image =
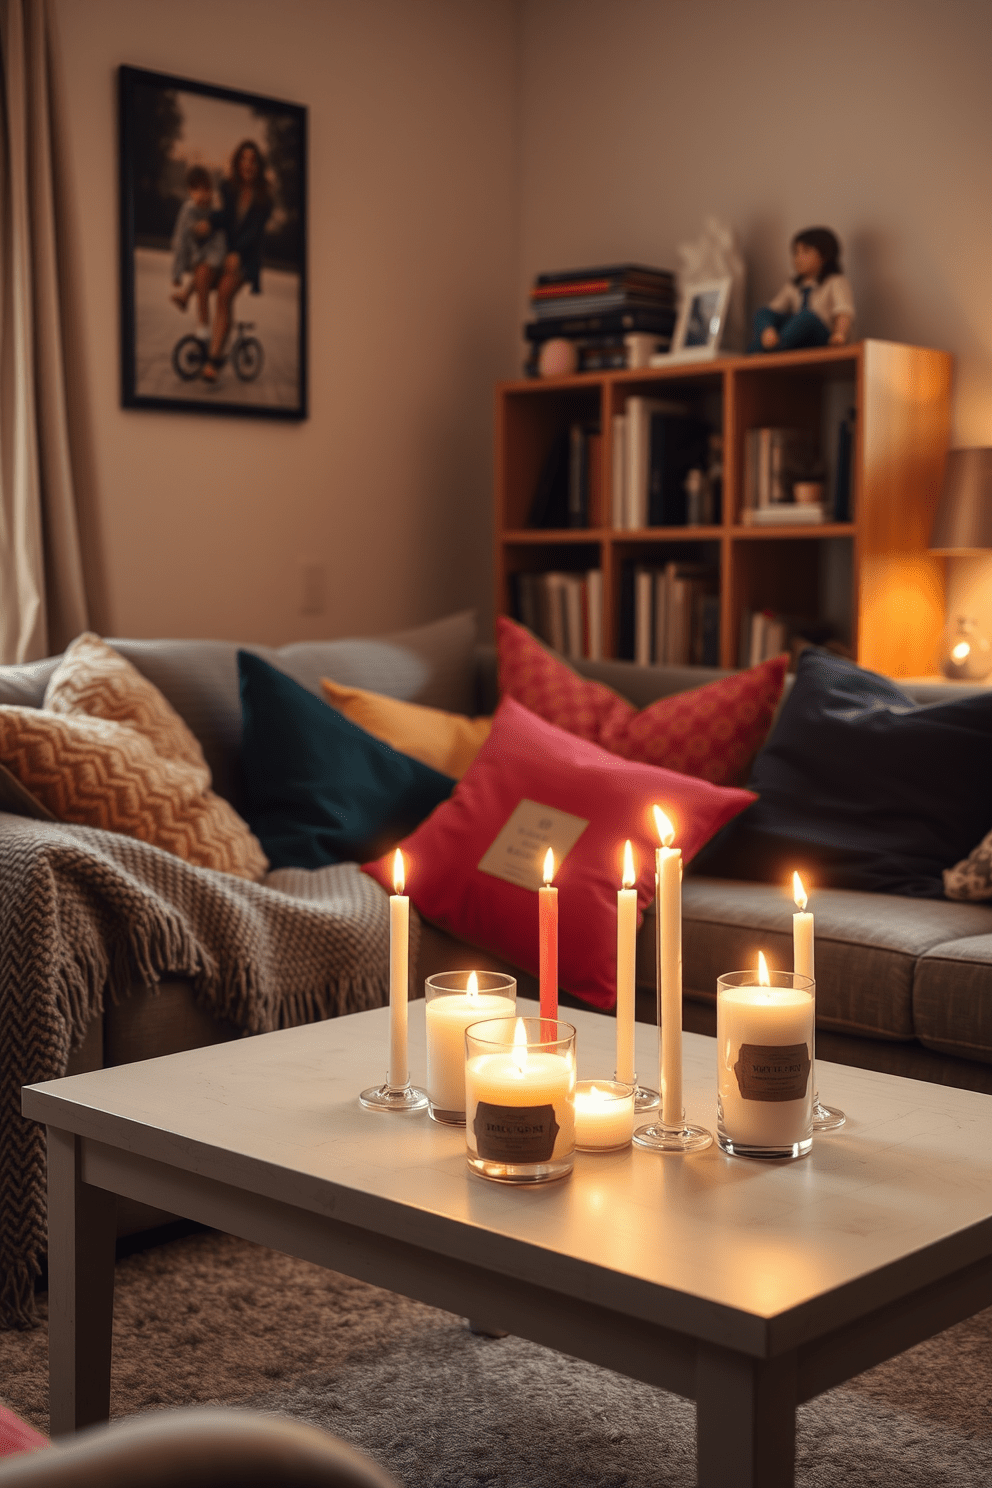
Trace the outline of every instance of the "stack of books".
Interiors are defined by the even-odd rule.
[[[815,443],[804,430],[782,427],[762,427],[746,430],[742,522],[746,525],[806,525],[823,523],[827,518],[823,503],[797,503],[794,498],[794,486],[797,481],[809,479],[817,470],[818,462]]]
[[[716,572],[711,565],[673,560],[661,565],[625,563],[621,579],[621,656],[641,664],[696,665],[717,666],[719,661],[719,629],[720,609]]]
[[[541,529],[571,529],[589,527],[591,513],[598,513],[600,504],[601,439],[598,422],[574,420],[555,436],[539,472],[528,517],[528,526]]]
[[[541,573],[517,572],[510,576],[511,604],[514,617],[555,650],[571,660],[603,659],[603,633],[602,624],[603,602],[602,573],[599,568],[583,573],[550,571]]]
[[[563,338],[576,343],[580,372],[625,367],[626,361],[625,336],[638,331],[656,336],[659,350],[668,350],[676,316],[675,278],[671,272],[630,263],[538,275],[530,297],[534,318],[523,327],[529,347],[525,373],[536,376],[541,345],[547,340]]]

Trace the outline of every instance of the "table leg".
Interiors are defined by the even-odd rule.
[[[796,1357],[792,1352],[768,1362],[712,1346],[699,1344],[696,1373],[697,1427],[697,1464],[699,1488],[724,1488],[731,1483],[737,1488],[793,1488],[795,1465]]]
[[[50,1432],[54,1437],[109,1418],[115,1256],[116,1196],[85,1184],[80,1177],[81,1138],[49,1126],[48,1131]]]

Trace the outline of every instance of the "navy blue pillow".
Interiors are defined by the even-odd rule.
[[[246,817],[274,867],[315,868],[344,861],[366,862],[381,856],[417,826],[452,792],[456,781],[382,743],[285,674],[248,651],[237,652],[243,727],[241,755]]]
[[[794,683],[765,746],[757,757],[747,786],[761,797],[698,856],[693,869],[704,874],[789,884],[795,868],[814,885],[928,898],[943,898],[942,870],[966,857],[992,826],[992,692],[918,706],[890,680],[815,647],[802,652]]]

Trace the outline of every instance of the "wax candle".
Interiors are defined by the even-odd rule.
[[[493,1052],[470,1053],[465,1065],[466,1127],[469,1150],[481,1159],[502,1163],[547,1162],[567,1157],[574,1151],[574,1106],[575,1068],[573,1055],[528,1048],[525,1020],[517,1019],[513,1042]]]
[[[736,1146],[786,1149],[809,1138],[812,1118],[811,1072],[813,1045],[813,999],[808,990],[792,986],[772,986],[763,955],[759,957],[759,967],[753,983],[728,987],[721,979],[717,1002],[718,1086],[721,1109],[721,1129]]]
[[[634,1052],[636,937],[637,931],[637,893],[631,841],[625,842],[622,887],[618,892],[617,931],[616,1079],[629,1085],[635,1081]]]
[[[798,872],[794,872],[793,879],[794,899],[799,911],[793,916],[794,938],[794,972],[801,975],[814,979],[814,918],[811,912],[806,912],[807,898],[805,889]]]
[[[390,898],[390,1054],[388,1084],[392,1089],[400,1089],[408,1084],[408,988],[409,966],[409,898],[403,892],[405,885],[405,869],[402,853],[398,848],[395,853],[393,879],[395,893]]]
[[[634,1090],[630,1082],[604,1081],[578,1081],[575,1093],[575,1141],[577,1147],[588,1150],[611,1150],[627,1146],[632,1138],[634,1122]]]
[[[512,997],[480,992],[477,973],[471,972],[464,993],[452,992],[434,996],[426,1003],[426,1030],[427,1092],[432,1108],[450,1114],[460,1113],[463,1119],[465,1108],[465,1029],[472,1024],[484,1020],[514,1016],[516,1003]]]
[[[539,891],[539,980],[540,1012],[542,1019],[556,1020],[558,1015],[558,890],[550,885],[555,873],[555,862],[553,852],[549,847],[545,856],[543,873],[545,885]]]
[[[656,896],[658,951],[657,961],[659,1010],[661,1022],[661,1125],[673,1128],[683,1126],[682,1061],[682,998],[681,897],[682,863],[681,851],[673,846],[674,828],[663,812],[655,805],[654,812],[656,825],[662,845],[656,852]]]

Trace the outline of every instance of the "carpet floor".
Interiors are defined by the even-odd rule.
[[[112,1412],[115,1417],[180,1404],[222,1403],[280,1412],[321,1425],[371,1454],[407,1488],[688,1488],[694,1483],[695,1413],[692,1403],[513,1337],[495,1341],[470,1335],[461,1319],[300,1261],[222,1235],[200,1232],[125,1258],[117,1264]],[[992,1309],[800,1408],[798,1416],[797,1481],[804,1488],[954,1488],[992,1483]],[[42,1431],[47,1429],[47,1330],[0,1334],[0,1397]]]

